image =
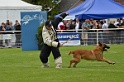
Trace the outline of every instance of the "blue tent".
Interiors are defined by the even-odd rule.
[[[124,6],[118,3],[113,0],[87,0],[78,6],[72,9],[67,11],[70,15],[70,16],[74,16],[80,19],[91,19],[89,18],[98,19],[115,18],[122,18],[124,15]]]

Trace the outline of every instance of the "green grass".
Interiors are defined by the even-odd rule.
[[[84,49],[92,49],[96,47],[94,46],[89,46],[83,47],[85,46],[67,47],[61,47],[60,50],[62,55],[63,61],[63,68],[61,69],[56,69],[55,66],[54,60],[52,54],[51,54],[49,58],[50,64],[50,68],[41,68],[41,63],[39,57],[40,51],[23,51],[19,48],[9,49],[0,49],[0,82],[124,82],[124,45],[110,45],[111,49],[107,52],[104,53],[104,57],[112,61],[116,62],[116,64],[114,65],[110,65],[106,63],[102,62],[92,61],[82,60],[77,66],[77,68],[66,68],[69,66],[69,62],[72,57],[67,55],[69,51],[81,48]]]

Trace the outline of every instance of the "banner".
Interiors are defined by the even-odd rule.
[[[36,39],[36,35],[38,28],[41,24],[47,20],[47,12],[46,11],[42,11],[36,12],[32,11],[34,12],[21,12],[21,18],[22,32],[22,50],[38,50],[38,47]]]
[[[60,43],[64,43],[65,42],[71,38],[72,38],[73,36],[74,38],[73,39],[64,44],[64,46],[76,46],[80,45],[80,33],[67,33],[61,32],[63,33],[58,33],[58,36],[57,36],[59,40]],[[75,37],[74,36],[75,36],[77,37]]]

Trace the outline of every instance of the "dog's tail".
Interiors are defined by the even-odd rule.
[[[73,51],[70,51],[68,54],[68,55],[73,54]]]

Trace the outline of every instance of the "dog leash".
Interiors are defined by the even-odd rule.
[[[63,43],[62,44],[63,46],[66,42],[67,43],[74,38],[78,36],[78,34],[76,34],[76,35],[72,37]]]

